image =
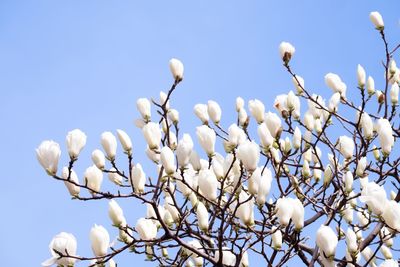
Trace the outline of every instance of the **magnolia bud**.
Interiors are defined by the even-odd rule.
[[[319,169],[314,169],[313,174],[314,178],[316,182],[319,182],[320,178],[321,180],[322,175],[322,171]]]
[[[244,108],[244,103],[245,105],[243,98],[239,97],[237,97],[236,100],[236,111],[238,112],[242,109]]]
[[[268,112],[266,113],[265,114],[265,122],[271,135],[275,138],[278,138],[280,135],[282,131],[281,123],[281,119],[279,117],[276,113]]]
[[[67,146],[69,155],[71,159],[76,159],[83,148],[85,146],[87,137],[85,133],[84,133],[79,129],[75,129],[75,130],[68,132],[66,139]]]
[[[337,236],[334,232],[329,226],[321,225],[317,232],[316,241],[317,246],[321,249],[328,259],[332,260],[335,255],[336,249],[338,242]]]
[[[357,216],[359,224],[361,227],[365,227],[369,222],[369,213],[368,213],[365,211],[359,211],[358,213],[357,211]]]
[[[363,187],[360,198],[360,201],[366,203],[373,213],[377,215],[381,215],[384,212],[386,203],[387,203],[386,193],[383,187],[380,186],[374,182],[370,182]]]
[[[347,136],[340,136],[339,139],[338,147],[340,151],[340,152],[346,159],[350,159],[353,156],[355,145],[352,138],[351,138]]]
[[[293,204],[290,198],[282,197],[283,198],[279,198],[276,203],[276,214],[278,218],[281,225],[286,226],[288,225],[290,219],[291,219],[293,212],[293,208],[294,210]]]
[[[382,91],[378,90],[375,92],[375,93],[377,100],[379,104],[383,104],[385,100],[385,96]]]
[[[374,145],[372,150],[373,152],[374,158],[378,161],[380,161],[380,152],[378,148]]]
[[[117,142],[115,136],[110,132],[103,132],[101,136],[101,143],[106,154],[106,158],[111,161],[114,161],[115,159],[116,152],[117,146]]]
[[[375,92],[375,85],[374,80],[370,75],[367,80],[367,91],[370,96],[374,94]]]
[[[172,151],[169,147],[165,146],[161,149],[160,158],[161,162],[167,175],[172,175],[175,171],[176,167],[175,162],[175,157]]]
[[[357,66],[357,76],[358,84],[360,88],[364,88],[366,78],[366,74],[364,69],[359,63]]]
[[[61,153],[60,147],[59,144],[51,140],[46,140],[45,142],[44,140],[36,150],[37,159],[44,169],[46,170],[47,174],[52,176],[56,174],[57,172],[58,167],[58,163]]]
[[[327,164],[326,168],[325,166],[324,177],[324,185],[325,187],[329,185],[332,179],[333,175],[333,170],[330,164]]]
[[[131,182],[135,190],[135,193],[143,193],[144,191],[146,179],[146,175],[144,172],[140,163],[138,163],[134,166],[132,166],[131,175]]]
[[[382,206],[385,206],[383,211],[382,216],[386,224],[393,229],[394,229],[399,232],[400,232],[400,203],[398,203],[394,200],[389,200],[391,201],[387,201],[387,204]]]
[[[298,231],[302,229],[304,225],[304,207],[302,203],[299,199],[295,198],[297,199],[290,199],[292,203],[293,207],[293,212],[291,218],[295,226],[295,229]]]
[[[340,102],[340,93],[337,92],[333,94],[329,101],[328,108],[330,112],[336,112],[338,110],[338,106]]]
[[[262,123],[264,120],[265,107],[263,103],[259,100],[257,99],[253,99],[255,100],[250,100],[248,103],[248,105],[250,112],[252,115],[256,120],[258,124]]]
[[[108,213],[110,218],[115,226],[123,226],[124,223],[125,225],[126,220],[124,216],[123,211],[122,209],[114,199],[112,199],[111,201],[110,199]]]
[[[282,232],[274,226],[273,226],[271,230],[272,233],[273,231],[272,238],[272,242],[271,246],[275,249],[277,250],[281,249],[282,243]]]
[[[232,124],[228,129],[228,140],[230,145],[234,148],[238,145],[242,144],[247,138],[247,137],[244,131],[235,124]]]
[[[157,228],[156,226],[151,219],[141,218],[137,221],[135,228],[139,235],[141,240],[146,240],[144,241],[156,239],[157,234]]]
[[[326,85],[334,91],[340,93],[340,95],[345,99],[347,87],[346,85],[337,74],[331,73],[329,73],[325,75],[325,81]]]
[[[274,139],[268,129],[267,125],[264,123],[263,123],[259,125],[258,128],[257,132],[260,139],[261,144],[264,149],[267,149],[272,146]]]
[[[71,196],[78,196],[80,192],[80,187],[75,184],[79,184],[78,178],[77,175],[73,169],[72,168],[70,173],[68,167],[64,167],[62,170],[62,175],[63,179],[67,180],[69,176],[69,181],[71,181],[72,182],[64,181],[64,182]]]
[[[371,249],[370,247],[365,247],[364,250],[361,251],[361,254],[366,262],[369,262],[369,265],[372,267],[376,266],[374,253]]]
[[[258,189],[257,196],[256,200],[258,205],[264,205],[265,201],[266,203],[266,198],[269,193],[271,188],[272,179],[272,173],[270,169],[266,168],[265,167],[264,171],[258,181]]]
[[[384,256],[386,260],[392,259],[393,257],[392,253],[391,252],[390,248],[386,247],[388,246],[382,245],[380,249],[383,256]],[[397,265],[394,266],[398,266],[398,263],[396,262]]]
[[[305,82],[304,84],[304,79],[300,76],[298,75],[294,75],[296,76],[292,77],[292,80],[298,94],[302,94],[303,92],[304,86]]]
[[[160,128],[158,124],[153,122],[148,122],[142,129],[142,131],[144,135],[144,137],[150,149],[157,149],[159,146],[161,139],[161,132]]]
[[[151,117],[151,106],[150,101],[146,98],[139,98],[136,103],[137,108],[141,115],[144,121],[149,121]]]
[[[200,229],[204,232],[208,232],[209,223],[208,222],[208,212],[206,208],[203,203],[199,201],[197,204],[196,215],[197,215],[198,225]]]
[[[76,238],[72,234],[64,232],[61,232],[55,236],[52,240],[49,245],[49,249],[52,256],[51,258],[44,261],[41,265],[45,267],[49,267],[55,264],[58,266],[73,266],[77,259],[70,257],[61,257],[56,251],[64,255],[66,254],[70,256],[76,256],[77,244]]]
[[[89,189],[93,191],[92,194],[94,194],[99,191],[102,183],[103,178],[103,174],[101,170],[99,169],[94,165],[92,166],[87,168],[84,174],[85,182],[85,183]]]
[[[209,99],[207,108],[208,114],[211,119],[215,124],[219,124],[219,123],[221,119],[221,114],[222,112],[220,107],[218,103],[214,101],[210,100]]]
[[[104,154],[101,150],[97,149],[93,151],[91,157],[93,162],[96,166],[98,169],[103,170],[105,167],[105,158]]]
[[[203,196],[212,201],[217,199],[218,195],[217,196],[218,181],[215,175],[211,170],[205,169],[206,170],[201,170],[199,173],[198,181],[199,189],[200,189]]]
[[[314,117],[310,112],[306,112],[304,115],[304,123],[306,127],[309,131],[312,131],[314,128],[315,124]]]
[[[367,166],[367,158],[365,157],[363,157],[359,159],[357,165],[356,172],[357,176],[362,177],[364,176],[364,173]]]
[[[238,115],[239,125],[243,127],[247,127],[247,126],[249,122],[249,118],[245,109],[243,108],[239,111]]]
[[[247,140],[247,141],[240,145],[239,146],[237,150],[237,156],[247,170],[250,172],[254,171],[257,167],[259,160],[260,154],[260,150],[258,144],[257,144],[253,141],[251,141]]]
[[[106,255],[107,255],[107,251],[109,246],[110,240],[109,234],[105,228],[103,226],[95,224],[91,229],[90,233],[90,237],[92,250],[95,256],[98,257],[102,257]]]
[[[254,198],[250,197],[246,192],[242,190],[239,195],[239,197],[237,201],[236,202],[236,207],[233,208],[233,210],[236,210],[236,214],[239,218],[243,224],[249,227],[254,225]]]
[[[355,232],[350,228],[348,228],[346,233],[346,237],[347,249],[353,255],[357,253],[358,249],[357,238]]]
[[[301,133],[300,129],[296,126],[296,127],[293,134],[293,141],[292,139],[293,146],[296,150],[300,148],[301,144]]]
[[[175,109],[172,109],[168,110],[168,118],[175,124],[177,124],[179,121],[179,112]]]
[[[379,119],[376,125],[376,129],[379,138],[382,151],[385,156],[389,155],[391,151],[394,144],[394,139],[390,122],[386,119],[380,118],[382,119]]]
[[[294,46],[287,42],[281,42],[279,49],[280,55],[285,64],[288,64],[291,59],[291,58],[295,52],[295,50]]]
[[[198,138],[198,140],[201,146],[205,151],[209,157],[213,156],[215,151],[215,149],[216,133],[206,125],[203,125],[196,128],[196,134]]]
[[[396,105],[398,104],[399,92],[399,87],[398,83],[394,83],[391,87],[390,93],[391,99],[391,101],[392,105]]]
[[[374,25],[377,30],[382,31],[384,28],[384,24],[383,19],[380,13],[376,11],[370,13],[370,19],[371,21]]]
[[[373,123],[371,118],[368,113],[362,113],[360,122],[361,124],[362,129],[365,136],[367,140],[370,140],[373,136]]]
[[[122,130],[118,129],[117,130],[117,135],[120,142],[122,146],[124,151],[129,154],[131,153],[132,147],[132,143],[130,138],[126,132]]]
[[[175,81],[180,82],[183,78],[184,67],[182,62],[179,60],[175,58],[172,58],[169,62],[169,64],[170,70],[172,74]]]
[[[196,104],[194,107],[194,112],[197,117],[201,120],[203,124],[207,124],[209,119],[208,109],[207,105],[203,104]]]
[[[117,185],[122,185],[122,181],[124,177],[117,173],[117,170],[115,168],[111,168],[108,173],[108,177],[110,181]]]
[[[353,176],[351,172],[349,171],[348,171],[344,174],[343,179],[343,181],[345,185],[345,191],[348,193],[352,191],[353,180]]]
[[[307,160],[305,160],[303,164],[302,171],[302,173],[303,177],[308,178],[310,175],[310,169],[309,164]]]

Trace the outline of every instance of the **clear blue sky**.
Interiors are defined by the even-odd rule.
[[[193,133],[198,121],[192,114],[194,104],[212,99],[220,103],[223,110],[223,125],[228,126],[233,120],[234,100],[238,95],[246,99],[260,98],[271,111],[274,96],[292,89],[291,79],[284,70],[278,55],[278,46],[281,41],[290,41],[297,49],[292,63],[296,71],[305,78],[307,86],[328,98],[331,92],[325,85],[323,78],[327,72],[337,72],[348,85],[349,91],[354,90],[356,82],[355,72],[358,63],[362,64],[370,75],[376,77],[377,87],[383,87],[383,71],[379,67],[379,60],[383,58],[382,44],[368,17],[370,11],[379,10],[383,16],[390,42],[399,41],[399,1],[195,1],[168,1],[36,0],[32,1],[2,0],[0,4],[0,90],[1,94],[0,117],[2,128],[0,135],[2,150],[0,154],[2,217],[0,223],[0,257],[2,266],[36,266],[49,257],[48,244],[52,237],[61,231],[73,232],[78,240],[79,255],[90,255],[89,230],[94,223],[106,225],[113,238],[117,235],[107,216],[107,201],[83,203],[71,200],[63,184],[49,178],[37,162],[34,149],[45,139],[53,139],[61,144],[63,151],[59,169],[67,162],[65,135],[70,129],[81,128],[88,136],[88,142],[79,159],[76,170],[80,179],[90,163],[90,152],[99,146],[100,134],[106,130],[124,129],[131,135],[135,149],[135,160],[150,166],[144,154],[144,141],[139,130],[134,127],[133,121],[138,115],[135,104],[138,97],[158,97],[159,90],[167,90],[172,81],[168,67],[168,60],[172,57],[180,58],[185,64],[185,80],[176,92],[172,105],[181,112],[183,132]],[[122,202],[128,221],[133,225],[145,209],[137,202]],[[117,259],[122,267],[144,261],[144,256],[126,255]]]

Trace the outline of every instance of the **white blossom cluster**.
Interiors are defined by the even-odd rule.
[[[171,96],[176,86],[183,80],[184,66],[178,59],[170,59],[170,69],[175,82],[168,93],[161,92],[159,102],[140,97],[136,104],[141,117],[134,122],[141,130],[147,145],[146,154],[157,170],[157,177],[148,177],[140,163],[132,164],[133,152],[131,139],[125,131],[105,132],[100,136],[103,150],[95,149],[92,154],[93,165],[87,168],[81,182],[72,167],[86,143],[86,135],[79,128],[67,134],[66,141],[70,162],[58,176],[58,163],[61,153],[60,145],[53,141],[43,141],[37,149],[37,158],[48,175],[64,182],[70,194],[76,199],[110,199],[108,213],[113,226],[118,229],[120,246],[110,245],[110,236],[105,227],[95,224],[89,233],[94,257],[84,258],[77,256],[77,241],[73,235],[63,232],[55,236],[50,245],[51,258],[42,263],[43,266],[73,266],[77,260],[91,260],[92,266],[115,266],[113,256],[128,248],[138,253],[144,252],[150,260],[156,260],[162,265],[203,266],[207,264],[223,266],[250,266],[249,254],[267,258],[267,264],[278,266],[279,261],[284,264],[294,256],[311,265],[317,262],[324,266],[358,266],[362,256],[370,266],[398,266],[398,261],[393,257],[394,239],[400,231],[400,179],[398,174],[400,161],[394,150],[400,130],[395,122],[399,91],[400,73],[393,58],[388,58],[385,73],[386,90],[376,90],[374,80],[361,65],[357,65],[356,86],[350,89],[337,73],[325,74],[325,83],[333,92],[327,101],[322,95],[309,93],[303,78],[293,73],[289,64],[296,50],[290,43],[282,42],[279,48],[280,56],[294,83],[294,90],[277,96],[274,102],[275,111],[268,110],[259,98],[246,101],[238,96],[235,105],[237,117],[224,131],[222,124],[222,110],[218,103],[212,100],[194,106],[194,114],[200,120],[194,137],[187,133],[179,134],[179,112],[172,108]],[[147,213],[134,224],[128,223],[116,199],[133,198],[147,204]],[[129,159],[129,169],[123,172],[115,163],[118,143]],[[382,33],[384,29],[383,19],[378,12],[371,12],[370,18],[376,29]],[[114,194],[102,191],[104,173],[119,190]],[[355,116],[350,119],[338,112],[344,107]],[[342,255],[336,253],[339,242],[345,245],[346,253]],[[391,182],[396,185],[397,192],[392,191],[389,198],[386,191]],[[316,233],[304,230],[315,223],[320,225]],[[216,150],[216,142],[222,142],[224,153]],[[350,98],[356,91],[361,95],[362,101]],[[331,129],[344,134],[335,137],[330,133]],[[378,112],[372,113],[370,106],[379,106]],[[151,115],[154,107],[161,118]],[[169,250],[178,255],[169,257]],[[80,190],[87,190],[87,196]],[[315,243],[309,242],[309,235]]]

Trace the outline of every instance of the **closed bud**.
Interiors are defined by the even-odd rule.
[[[358,85],[360,88],[364,88],[366,79],[366,73],[363,67],[359,64],[357,66],[357,75]]]
[[[268,112],[266,113],[265,114],[265,124],[266,124],[271,135],[275,138],[279,138],[280,135],[282,131],[281,120],[277,114],[276,113]]]
[[[282,243],[282,232],[274,226],[271,230],[272,234],[272,247],[277,250],[281,249]]]
[[[325,187],[329,185],[332,179],[333,175],[333,170],[330,164],[327,164],[326,168],[325,166],[324,177],[324,185]]]
[[[155,239],[157,235],[157,228],[156,226],[151,219],[141,218],[137,221],[135,228],[139,235],[141,240],[146,241]]]
[[[92,166],[87,168],[84,175],[85,179],[85,183],[90,190],[93,195],[97,192],[99,193],[103,178],[103,174],[101,170],[99,169],[94,165]]]
[[[252,115],[256,120],[258,124],[261,124],[264,120],[265,107],[263,103],[257,99],[255,99],[249,101],[248,105],[250,112]]]
[[[257,167],[259,161],[260,155],[260,150],[258,144],[257,144],[253,141],[251,141],[247,140],[247,141],[240,145],[239,146],[237,150],[237,156],[247,170],[250,172],[254,171]]]
[[[90,237],[92,250],[95,256],[98,257],[102,257],[106,255],[107,255],[107,251],[110,243],[110,239],[109,234],[105,228],[103,226],[95,224],[91,229],[90,233]]]
[[[175,162],[175,157],[172,151],[169,147],[165,146],[161,149],[160,158],[161,162],[167,175],[172,175],[175,171],[176,167]]]
[[[365,157],[361,157],[358,161],[356,171],[357,176],[362,177],[364,176],[365,170],[367,166],[367,158]]]
[[[340,93],[337,92],[333,94],[329,101],[328,108],[330,112],[336,112],[338,110],[338,106],[340,102]]]
[[[60,147],[58,143],[55,142],[50,140],[46,140],[45,142],[44,140],[36,150],[37,159],[47,173],[47,174],[52,176],[56,174],[57,172],[58,167],[58,163],[61,153]]]
[[[361,252],[361,254],[366,262],[369,262],[369,265],[372,267],[376,266],[376,262],[375,258],[374,253],[371,249],[370,247],[365,247]]]
[[[150,149],[157,149],[159,146],[161,139],[161,132],[160,128],[158,124],[153,122],[148,122],[142,129],[142,131],[145,139]]]
[[[215,124],[219,124],[219,123],[221,119],[221,114],[222,112],[220,107],[218,103],[214,101],[210,100],[209,99],[207,108],[209,116],[211,119]]]
[[[385,100],[385,96],[382,91],[378,90],[375,92],[375,93],[377,100],[379,104],[383,104]]]
[[[367,91],[370,96],[374,94],[375,92],[375,85],[374,80],[370,75],[367,80]]]
[[[157,164],[159,163],[160,159],[160,154],[155,151],[151,149],[147,146],[146,150],[145,151],[146,154],[150,160]]]
[[[208,222],[208,212],[206,208],[203,203],[199,201],[197,204],[196,215],[197,215],[198,225],[200,229],[204,232],[208,232],[209,223]]]
[[[368,140],[372,139],[373,135],[373,123],[371,118],[368,113],[362,113],[360,123],[361,123],[361,127],[365,137]]]
[[[293,141],[292,139],[293,146],[296,150],[300,148],[301,144],[301,139],[302,137],[300,129],[296,126],[296,127],[293,134]]]
[[[283,226],[287,226],[292,216],[294,207],[292,202],[290,198],[282,197],[283,198],[279,198],[276,203],[276,214],[279,220],[279,223]]]
[[[101,136],[101,143],[106,154],[106,158],[110,161],[114,161],[115,159],[117,146],[117,142],[115,136],[110,132],[103,132]]]
[[[365,227],[369,222],[369,213],[365,211],[360,211],[358,212],[357,213],[357,217],[359,226],[361,227]]]
[[[105,156],[103,152],[101,150],[97,149],[93,151],[91,157],[93,162],[96,166],[98,169],[103,170],[105,167]]]
[[[318,246],[327,258],[331,261],[332,261],[335,255],[338,242],[337,236],[334,232],[329,226],[321,225],[317,232],[316,241],[317,246]]]
[[[381,215],[384,212],[386,203],[387,203],[386,193],[383,187],[380,186],[374,182],[370,182],[363,187],[360,198],[360,201],[365,203],[369,206],[368,207],[373,213],[377,215]]]
[[[193,147],[193,142],[189,134],[184,134],[182,138],[179,142],[176,150],[177,160],[180,167],[184,167],[189,163],[190,157],[192,153]]]
[[[281,42],[279,49],[280,55],[285,64],[288,64],[292,57],[295,52],[295,50],[294,46],[287,42]]]
[[[122,209],[114,199],[112,199],[111,201],[110,199],[108,213],[110,218],[115,226],[124,226],[122,225],[126,223],[126,220],[124,216],[123,211]]]
[[[292,203],[293,207],[293,212],[291,218],[295,226],[295,229],[298,231],[302,229],[304,225],[304,207],[302,203],[299,199],[295,198],[297,199],[290,199]]]
[[[122,185],[122,182],[124,177],[117,173],[117,170],[115,168],[111,168],[108,173],[108,177],[110,181],[117,185]]]
[[[196,116],[200,119],[203,124],[208,124],[209,116],[208,112],[208,108],[207,105],[203,104],[196,104],[194,107],[194,112]]]
[[[380,31],[384,29],[384,22],[382,17],[380,13],[376,11],[370,13],[370,19],[371,21],[374,25],[376,29]]]
[[[179,112],[175,109],[172,109],[168,110],[168,118],[175,124],[177,124],[179,121]]]
[[[390,198],[391,200],[395,200],[397,194],[393,191],[391,191],[390,194]]]
[[[258,181],[258,190],[256,199],[257,203],[257,204],[261,206],[265,204],[267,195],[269,194],[271,188],[272,178],[272,173],[270,169],[266,168],[265,167],[264,171]]]
[[[78,196],[80,192],[80,187],[75,184],[79,184],[78,178],[77,175],[73,169],[72,171],[72,168],[70,173],[68,167],[64,167],[62,170],[62,175],[63,179],[67,180],[69,177],[69,181],[64,181],[65,184],[71,196]]]
[[[310,175],[310,169],[309,164],[307,160],[305,160],[303,164],[302,170],[302,174],[304,178],[308,178]]]
[[[141,115],[144,121],[149,121],[151,117],[151,106],[150,101],[146,98],[139,98],[136,103],[137,108]]]
[[[382,216],[385,222],[390,228],[394,229],[398,232],[400,232],[400,203],[398,203],[394,200],[389,200],[391,201],[387,201],[387,204],[382,206],[384,206],[384,210],[383,211]]]
[[[396,105],[398,104],[399,92],[399,87],[398,83],[394,83],[391,87],[390,93],[391,101],[392,105]]]
[[[178,82],[182,80],[183,78],[184,68],[183,64],[179,59],[173,58],[169,61],[170,72],[171,70],[172,75],[176,82]]]
[[[384,156],[388,156],[390,153],[394,144],[394,140],[392,128],[390,123],[389,120],[381,118],[382,119],[379,119],[376,125],[376,131],[377,131],[381,147]]]
[[[244,108],[244,103],[245,105],[243,98],[239,97],[237,97],[236,100],[236,104],[235,108],[236,106],[236,111],[238,112]]]
[[[140,163],[135,164],[137,165],[132,166],[131,175],[131,183],[133,186],[135,190],[135,193],[143,193],[144,191],[146,179],[146,175],[144,172]]]
[[[309,131],[313,131],[315,124],[314,117],[310,112],[306,112],[304,115],[304,123],[306,127]]]
[[[216,133],[206,125],[203,125],[196,128],[196,134],[198,138],[198,140],[201,146],[205,151],[209,157],[213,156],[215,151],[215,149]]]
[[[117,135],[120,142],[122,146],[124,151],[129,154],[131,153],[132,149],[132,143],[130,138],[126,132],[122,130],[118,129],[117,130]]]
[[[390,248],[386,247],[388,246],[382,245],[380,249],[382,254],[386,260],[392,259],[393,257],[392,253],[391,252]],[[394,266],[398,266],[398,264],[396,263],[397,265]]]
[[[268,129],[267,125],[264,123],[263,123],[259,125],[258,128],[257,132],[260,139],[260,142],[263,148],[266,149],[267,149],[273,145],[274,139]]]
[[[239,125],[243,127],[247,127],[247,126],[249,123],[249,118],[245,109],[243,108],[239,111],[238,115]]]
[[[325,81],[326,85],[334,91],[340,93],[341,97],[345,98],[346,97],[346,93],[347,87],[346,85],[337,74],[331,73],[329,73],[325,75]]]
[[[357,253],[358,249],[357,238],[355,232],[350,228],[348,228],[346,233],[346,237],[347,249],[350,253],[350,254],[354,255]]]
[[[198,182],[199,188],[203,196],[207,198],[208,200],[212,201],[217,199],[218,195],[217,196],[218,181],[213,171],[206,169],[205,170],[201,170],[199,173]]]
[[[314,169],[313,174],[314,178],[316,182],[319,182],[320,178],[321,180],[322,175],[322,171],[319,169]]]
[[[71,159],[76,159],[83,148],[85,146],[87,137],[85,133],[83,133],[80,129],[76,129],[72,131],[71,131],[67,134],[66,141],[69,155]]]
[[[338,145],[338,149],[339,149],[341,154],[347,159],[349,159],[353,156],[355,145],[352,138],[351,138],[347,136],[340,136],[339,138]]]
[[[353,181],[354,180],[353,177],[352,173],[349,171],[347,171],[344,175],[343,179],[345,186],[345,190],[348,194],[349,193],[352,191]]]
[[[374,145],[372,151],[373,151],[373,155],[376,160],[379,161],[381,160],[380,152],[378,148]]]

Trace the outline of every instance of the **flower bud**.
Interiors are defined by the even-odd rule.
[[[129,154],[130,152],[131,154],[132,147],[132,143],[130,138],[126,132],[122,130],[118,129],[117,130],[117,135],[120,142],[122,146],[124,151]]]
[[[263,148],[266,149],[267,149],[273,145],[274,139],[268,129],[267,125],[264,123],[263,123],[259,125],[258,128],[257,132],[260,139],[260,142]]]
[[[208,108],[207,105],[203,104],[196,104],[194,107],[194,112],[197,117],[201,120],[203,124],[208,124],[209,116],[208,112]]]
[[[371,249],[370,247],[365,247],[361,252],[361,254],[366,262],[369,262],[369,265],[373,267],[374,266],[376,266],[374,253]]]
[[[358,249],[357,238],[355,232],[350,228],[348,228],[346,234],[347,251],[348,251],[353,255],[357,253]]]
[[[197,215],[198,225],[199,229],[203,231],[204,232],[208,232],[209,223],[208,220],[208,212],[206,208],[203,203],[199,201],[197,204],[196,215]]]
[[[244,103],[245,105],[243,98],[239,97],[237,97],[236,100],[236,111],[238,112],[244,108]]]
[[[268,112],[266,113],[265,114],[265,124],[266,124],[271,135],[275,138],[279,138],[280,135],[282,131],[281,120],[277,114],[276,113]]]
[[[69,155],[71,159],[76,159],[83,148],[85,146],[87,137],[85,133],[84,133],[79,129],[75,129],[75,130],[68,132],[66,139],[67,146]]]
[[[279,198],[276,203],[276,214],[279,220],[279,223],[283,226],[287,226],[292,216],[294,207],[293,208],[293,204],[290,198],[282,197],[283,198]]]
[[[161,139],[161,132],[160,128],[158,124],[153,122],[148,122],[142,129],[142,131],[144,135],[144,137],[150,149],[157,149],[159,146]]]
[[[304,178],[308,178],[310,175],[310,169],[309,164],[307,160],[305,160],[303,164],[302,170],[302,174]]]
[[[172,151],[169,147],[165,146],[161,149],[160,158],[161,162],[167,175],[171,175],[176,172],[175,171],[176,167],[175,162],[175,157]]]
[[[334,91],[340,93],[341,97],[345,98],[346,97],[346,93],[347,87],[346,85],[337,74],[331,73],[329,73],[325,75],[325,81],[326,85]]]
[[[115,159],[116,152],[117,146],[117,142],[115,136],[110,132],[103,132],[101,136],[101,143],[106,154],[106,158],[110,161],[114,161]]]
[[[288,64],[291,59],[291,58],[295,52],[295,50],[294,46],[287,42],[281,42],[279,49],[280,55],[285,64]]]
[[[335,255],[336,249],[338,242],[337,236],[334,232],[329,226],[321,225],[317,232],[316,241],[317,246],[321,249],[324,254],[328,259],[332,260]]]
[[[314,169],[313,174],[314,178],[316,182],[319,182],[320,178],[321,180],[322,175],[322,171],[319,169]]]
[[[272,238],[272,242],[271,246],[276,250],[277,250],[281,249],[282,243],[282,232],[274,226],[273,226],[271,230],[272,233],[273,231]]]
[[[103,226],[95,224],[91,229],[90,233],[90,237],[92,250],[95,256],[98,257],[102,257],[106,255],[107,255],[107,251],[109,246],[110,240],[109,234],[105,228]]]
[[[247,170],[250,172],[254,171],[257,167],[259,160],[260,154],[260,150],[258,144],[257,145],[254,141],[250,141],[248,140],[238,146],[237,152],[237,156]]]
[[[357,66],[357,75],[358,85],[360,88],[364,88],[366,79],[366,74],[364,69],[359,63]]]
[[[328,108],[330,112],[336,112],[338,110],[338,106],[340,102],[340,93],[337,92],[333,94],[329,101]]]
[[[302,138],[300,129],[296,126],[296,127],[293,134],[293,141],[292,139],[293,146],[296,150],[300,148],[301,144],[301,138]]]
[[[376,29],[380,31],[384,29],[384,22],[382,17],[380,13],[376,11],[370,13],[370,19],[371,21],[374,25]]]
[[[216,133],[206,125],[203,125],[196,128],[196,134],[198,138],[198,140],[201,146],[205,151],[209,157],[213,156],[215,151],[215,149]]]
[[[351,172],[352,171],[347,171],[344,175],[343,177],[343,181],[345,185],[345,191],[348,193],[352,191],[353,180],[353,176]]]
[[[392,253],[391,252],[390,248],[386,247],[388,246],[382,245],[380,249],[382,254],[386,260],[392,259],[393,257]],[[397,265],[394,266],[398,266],[398,264],[399,263],[396,263]]]
[[[333,170],[330,164],[327,164],[326,168],[325,166],[324,177],[324,185],[325,187],[329,185],[332,179],[333,175]]]
[[[383,210],[382,216],[385,222],[390,228],[394,229],[399,232],[400,232],[400,203],[398,203],[394,200],[389,200],[391,201],[387,201],[387,203],[384,208],[384,212]]]
[[[391,101],[392,105],[396,105],[398,104],[399,92],[399,87],[398,83],[394,83],[391,87],[390,93],[391,99]]]
[[[358,161],[356,171],[357,176],[362,177],[364,176],[364,173],[367,166],[367,158],[365,157],[361,157]]]
[[[374,80],[370,75],[367,80],[367,91],[370,96],[374,94],[375,92],[375,85]]]
[[[219,124],[219,123],[221,119],[221,114],[222,112],[220,107],[218,103],[214,101],[210,100],[209,99],[207,109],[209,116],[211,119],[215,124]]]
[[[306,112],[304,115],[304,123],[306,127],[309,131],[312,131],[314,128],[315,124],[314,117],[310,112]]]
[[[298,231],[302,229],[304,225],[304,207],[300,200],[296,198],[294,199],[290,199],[292,203],[293,207],[293,212],[291,218],[295,226],[295,229]]]
[[[69,181],[72,181],[70,182],[66,181],[64,181],[65,184],[71,196],[78,196],[80,192],[80,187],[73,183],[80,184],[79,183],[77,175],[73,169],[71,169],[71,173],[69,173],[69,171],[68,167],[64,167],[62,170],[62,177],[67,180],[69,176]]]
[[[250,197],[246,192],[242,190],[239,195],[239,197],[237,201],[235,201],[236,207],[232,207],[234,208],[231,210],[236,210],[236,214],[239,218],[243,224],[249,227],[254,225],[254,198]]]
[[[175,124],[177,124],[179,121],[179,112],[175,109],[169,109],[168,112],[168,118]]]
[[[347,136],[340,136],[339,139],[338,145],[338,149],[339,149],[341,154],[347,159],[349,159],[353,156],[355,145],[352,138],[351,138]]]
[[[103,170],[105,167],[105,158],[104,154],[101,150],[97,149],[93,151],[91,157],[93,162],[96,166],[98,169]]]
[[[56,175],[58,167],[58,163],[61,153],[60,147],[59,144],[51,140],[46,140],[45,142],[44,140],[36,150],[37,159],[44,169],[46,170],[47,174],[51,176]]]
[[[265,167],[264,171],[258,181],[258,186],[257,196],[256,198],[257,204],[261,206],[265,204],[267,195],[269,194],[271,187],[272,179],[272,173],[270,169],[266,168]]]
[[[139,98],[136,103],[137,108],[140,113],[142,117],[145,122],[149,121],[151,117],[151,106],[150,101],[146,98]]]
[[[362,113],[360,123],[361,123],[361,127],[363,132],[366,139],[369,140],[373,137],[373,123],[371,118],[368,113]]]
[[[135,190],[135,193],[143,193],[145,188],[146,176],[146,175],[144,172],[140,163],[135,164],[137,165],[132,166],[131,175],[131,182]]]
[[[292,80],[294,85],[296,89],[296,91],[298,94],[302,94],[303,92],[304,86],[305,82],[304,84],[304,79],[300,76],[299,75],[295,75],[295,77],[292,77]]]
[[[115,168],[111,168],[108,173],[108,177],[110,181],[117,185],[122,185],[122,182],[124,177],[117,173],[117,170]]]
[[[51,258],[43,262],[41,265],[45,267],[49,267],[55,264],[58,266],[73,266],[77,260],[75,258],[67,257],[61,257],[56,251],[65,255],[76,256],[77,244],[76,238],[72,234],[64,232],[61,232],[55,236],[52,240],[49,245],[49,249],[52,256]]]
[[[172,58],[169,62],[169,64],[170,70],[172,74],[175,81],[180,82],[183,78],[184,68],[183,63],[179,60],[175,58]]]
[[[85,174],[84,172],[85,183],[90,190],[92,190],[92,195],[99,191],[102,183],[103,178],[103,174],[101,170],[99,169],[94,165],[92,165],[86,169]]]
[[[363,187],[360,198],[360,201],[365,203],[369,206],[368,207],[373,213],[377,215],[381,215],[385,210],[385,206],[387,202],[386,193],[383,187],[380,186],[374,182],[370,182]]]
[[[154,224],[152,220],[144,218],[139,218],[136,224],[135,229],[138,233],[140,237],[140,239],[146,241],[155,239],[157,235],[157,228],[155,224]]]
[[[109,216],[112,221],[113,225],[118,226],[124,226],[122,225],[126,223],[126,220],[124,216],[123,211],[122,209],[114,199],[111,199],[109,203],[109,207],[108,212]]]
[[[379,119],[376,125],[376,130],[378,134],[379,139],[382,151],[385,156],[389,155],[391,151],[394,144],[394,139],[390,122],[386,119],[380,118],[382,119]]]
[[[161,91],[160,90],[159,97],[160,95],[159,100],[160,102],[158,103],[162,106],[163,105],[165,105],[166,110],[169,110],[170,109],[170,105],[169,100],[167,101],[168,96],[165,92]]]
[[[369,213],[365,211],[361,211],[357,212],[357,214],[358,222],[359,226],[364,227],[369,223]]]
[[[375,93],[377,100],[379,104],[383,104],[385,100],[385,96],[382,91],[378,90],[375,92]]]
[[[218,181],[213,171],[206,169],[202,170],[200,170],[198,178],[198,185],[201,192],[204,197],[211,201],[216,200],[218,196],[217,194],[218,182]]]
[[[238,114],[239,125],[243,127],[247,127],[247,126],[249,123],[249,118],[245,109],[244,108],[240,110]]]

